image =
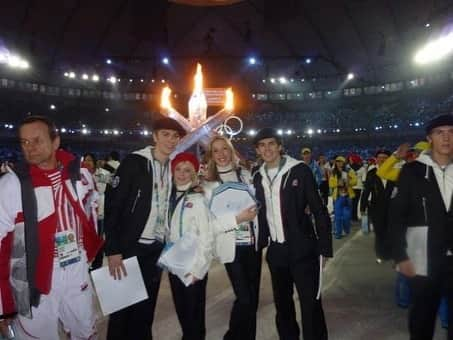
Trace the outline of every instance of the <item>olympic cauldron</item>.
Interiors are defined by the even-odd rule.
[[[203,78],[201,65],[197,63],[197,70],[195,76],[195,82],[194,89],[188,104],[188,119],[175,110],[172,106],[170,100],[171,90],[168,86],[162,90],[161,101],[161,112],[162,114],[179,122],[182,127],[187,131],[187,135],[182,139],[170,157],[171,159],[177,154],[186,150],[198,142],[202,147],[206,148],[211,138],[217,133],[230,135],[230,138],[242,131],[242,121],[237,117],[233,115],[234,103],[234,96],[231,88],[225,89],[225,100],[224,107],[213,116],[207,118],[207,109],[208,103],[203,88]],[[240,126],[237,130],[234,130],[227,124],[230,119],[235,119],[239,122]]]

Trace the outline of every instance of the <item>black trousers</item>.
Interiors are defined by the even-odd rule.
[[[326,179],[325,181],[323,180],[320,184],[319,188],[320,194],[320,195],[325,206],[327,207],[328,203],[329,191],[329,187],[328,182]]]
[[[190,286],[186,287],[178,277],[169,273],[169,279],[174,303],[176,311],[183,333],[182,340],[204,340],[206,333],[205,317],[206,297],[207,274],[203,280],[198,281]]]
[[[149,298],[117,312],[111,314],[108,325],[107,340],[123,340],[127,339],[142,340],[152,340],[152,326],[157,298],[162,272],[161,268],[156,265],[158,259],[163,248],[163,243],[156,242],[150,245],[137,244],[132,251],[122,255],[125,257],[137,256],[138,261]]]
[[[354,189],[355,196],[352,200],[352,218],[351,216],[352,221],[358,221],[358,207],[362,190],[360,189]]]
[[[438,310],[442,296],[446,296],[448,305],[448,340],[453,340],[453,259],[450,259],[449,269],[445,269],[434,275],[427,277],[417,276],[409,281],[411,289],[412,304],[409,311],[409,328],[411,340],[428,340],[433,338]]]
[[[318,291],[319,273],[319,258],[315,257],[304,259],[294,263],[289,260],[287,250],[278,248],[287,248],[283,245],[277,245],[272,242],[268,249],[267,260],[269,266],[271,277],[274,300],[276,311],[276,324],[280,340],[300,340],[300,330],[296,318],[296,313],[293,295],[295,286],[299,297],[302,318],[303,340],[328,340],[328,334],[321,299],[317,300],[316,297]]]
[[[256,315],[258,307],[260,285],[262,256],[262,251],[255,252],[254,246],[236,246],[234,262],[225,264],[226,270],[236,297],[230,316],[229,328],[224,336],[223,340],[255,340],[256,336]]]
[[[388,210],[386,211],[382,211],[380,215],[378,212],[373,212],[370,216],[373,225],[375,236],[375,252],[377,257],[388,261],[391,257],[392,247],[391,241],[391,237],[388,226],[388,222],[387,218]]]

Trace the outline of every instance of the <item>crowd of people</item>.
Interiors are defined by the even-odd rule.
[[[136,256],[149,298],[111,314],[108,323],[107,339],[152,339],[152,325],[163,269],[167,270],[176,313],[186,340],[204,339],[206,335],[205,312],[207,277],[212,262],[216,260],[224,265],[235,296],[225,340],[256,339],[256,317],[258,309],[263,249],[270,272],[276,315],[276,328],[281,340],[300,339],[301,330],[296,318],[293,288],[297,290],[302,316],[303,339],[323,340],[328,338],[321,296],[322,267],[333,256],[332,235],[339,239],[351,233],[351,221],[362,218],[363,233],[374,228],[376,261],[393,260],[399,273],[398,285],[405,284],[410,294],[409,330],[412,339],[429,339],[433,337],[436,315],[442,296],[447,305],[448,338],[453,339],[452,315],[453,283],[453,232],[451,228],[451,198],[453,194],[453,115],[442,115],[426,124],[427,139],[412,146],[403,143],[394,153],[378,149],[373,158],[365,159],[355,153],[313,157],[312,149],[302,146],[298,159],[284,154],[282,138],[274,128],[262,128],[254,137],[252,143],[258,157],[254,162],[245,162],[227,137],[216,136],[211,140],[202,160],[188,151],[169,158],[186,132],[176,121],[166,118],[156,120],[152,136],[153,145],[133,152],[121,160],[115,152],[105,161],[99,161],[94,154],[85,154],[82,161],[60,148],[60,140],[53,122],[43,116],[30,116],[20,124],[18,132],[24,160],[14,166],[5,165],[0,181],[0,271],[1,313],[0,330],[6,333],[11,326],[19,339],[59,339],[58,322],[62,321],[64,330],[73,339],[97,339],[94,293],[87,273],[102,266],[104,254],[112,280],[120,280],[128,275],[124,260]],[[212,203],[217,195],[235,190],[248,193],[252,203],[232,209],[233,203],[216,208]],[[176,252],[182,244],[192,251],[182,273],[162,261],[171,252]]]

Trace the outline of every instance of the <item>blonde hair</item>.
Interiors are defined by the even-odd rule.
[[[224,142],[231,153],[233,170],[237,168],[238,158],[234,147],[229,139],[223,136],[214,136],[209,143],[206,153],[207,161],[207,168],[206,181],[220,181],[220,177],[217,168],[216,164],[213,158],[213,145],[215,142],[220,140]]]

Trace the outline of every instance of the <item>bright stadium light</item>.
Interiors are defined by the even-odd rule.
[[[166,65],[170,64],[169,63],[169,58],[168,57],[164,57],[162,60],[162,63]]]
[[[275,83],[275,78],[270,78],[270,82],[273,83]]]
[[[93,74],[92,77],[92,81],[94,82],[98,82],[99,80],[99,76],[97,74]]]
[[[248,131],[248,135],[252,136],[256,135],[256,130],[252,129]]]
[[[453,32],[451,32],[447,35],[439,38],[435,40],[428,43],[423,47],[415,54],[414,60],[416,64],[423,65],[431,63],[436,62],[444,58],[453,52]]]
[[[355,77],[354,73],[350,73],[347,75],[347,79],[350,80],[354,79]]]
[[[290,129],[286,131],[287,136],[288,135],[292,135],[293,131]]]
[[[76,76],[75,72],[69,72],[69,78],[74,79]]]
[[[57,107],[53,104],[51,104],[50,107],[51,110],[55,110],[56,108]]]
[[[60,133],[66,133],[67,132],[66,128],[62,127],[60,131],[62,132]]]
[[[281,129],[280,128],[277,132],[278,135],[283,135],[283,130]]]
[[[311,128],[307,130],[307,134],[312,135],[313,135],[314,132],[313,129],[312,130]]]
[[[251,65],[255,65],[257,61],[256,58],[252,57],[251,56],[248,60],[249,64]]]
[[[113,84],[115,84],[117,82],[117,78],[114,76],[110,76],[107,80]]]
[[[306,58],[305,61],[306,64],[311,64],[312,61],[311,58]]]
[[[89,78],[88,74],[83,74],[82,77],[83,80],[88,80]]]
[[[68,72],[64,72],[64,77],[69,77],[69,73]]]
[[[112,65],[112,60],[110,59],[106,59],[106,63],[110,65],[111,63]]]
[[[280,76],[279,81],[281,84],[286,84],[287,83],[287,79],[285,77],[281,77]]]

